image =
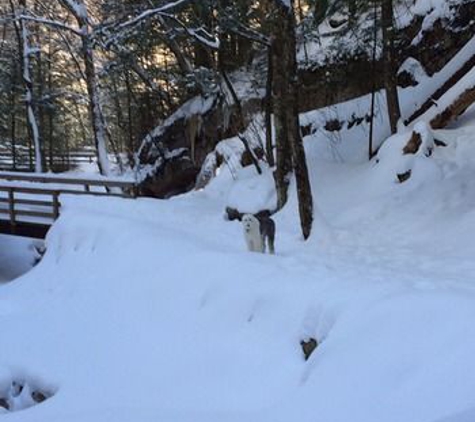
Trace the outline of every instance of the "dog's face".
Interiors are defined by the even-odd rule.
[[[241,219],[243,225],[244,231],[248,233],[254,230],[259,227],[259,222],[256,217],[250,214],[246,214],[242,217],[242,221]]]

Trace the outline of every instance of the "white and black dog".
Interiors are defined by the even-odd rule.
[[[274,245],[275,235],[275,222],[267,215],[260,216],[259,218],[251,214],[244,214],[241,219],[243,226],[245,240],[249,251],[265,253],[266,249],[266,243],[270,255],[275,253]]]

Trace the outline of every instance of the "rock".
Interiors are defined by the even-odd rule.
[[[300,343],[306,361],[307,361],[318,346],[318,341],[314,338],[311,337],[306,340],[302,340]]]
[[[7,399],[2,397],[1,399],[0,397],[0,407],[6,409],[6,410],[10,410],[10,407],[8,402]]]
[[[418,151],[422,143],[422,139],[421,135],[417,132],[413,131],[411,135],[411,137],[403,149],[403,153],[404,155],[409,154],[416,154]]]
[[[400,174],[397,174],[398,181],[401,183],[402,183],[408,180],[411,176],[412,170],[409,170],[405,172]]]
[[[415,76],[405,69],[397,75],[398,86],[405,88],[413,86],[416,86],[420,83],[416,80]]]
[[[187,192],[195,186],[196,178],[200,171],[199,167],[195,166],[188,157],[185,155],[181,157],[176,157],[171,159],[162,165],[158,171],[147,177],[142,182],[139,187],[141,195],[162,198],[168,198],[172,196]]]
[[[237,122],[239,118],[237,107],[227,103],[225,97],[220,94],[214,94],[207,97],[195,97],[182,106],[161,125],[156,128],[145,137],[139,150],[136,171],[143,178],[139,188],[141,194],[161,198],[166,198],[189,191],[196,186],[197,178],[203,165],[220,140],[236,136],[239,132]],[[251,114],[257,112],[260,106],[260,99],[250,99],[242,104],[245,114]],[[252,161],[251,156],[243,154],[242,161],[246,163]],[[207,182],[206,177],[199,180],[199,188],[203,187]],[[257,159],[263,155],[263,151],[255,151]],[[216,165],[220,164],[217,156]]]
[[[340,131],[342,129],[343,125],[343,124],[340,120],[336,119],[333,119],[326,122],[324,127],[325,129],[326,130],[330,132]]]
[[[50,396],[45,393],[41,391],[37,390],[36,390],[31,393],[31,395],[32,399],[37,403],[41,403],[46,400]]]

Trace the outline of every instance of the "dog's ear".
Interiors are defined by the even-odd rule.
[[[238,211],[237,209],[229,207],[226,207],[225,211],[226,213],[227,219],[230,221],[232,221],[236,220],[241,221],[244,214]]]
[[[269,210],[263,210],[255,214],[255,217],[259,219],[259,220],[264,219],[270,218],[272,214],[271,213]]]

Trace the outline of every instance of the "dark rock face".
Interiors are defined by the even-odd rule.
[[[196,178],[200,170],[198,166],[194,165],[188,156],[173,158],[163,164],[158,172],[146,178],[140,185],[140,191],[141,195],[159,198],[168,198],[172,196],[187,192],[193,188],[195,184]]]
[[[142,195],[164,198],[189,191],[194,188],[197,176],[205,159],[214,149],[219,141],[237,135],[238,119],[238,112],[237,107],[227,104],[224,98],[220,93],[213,97],[201,100],[197,98],[191,101],[196,103],[178,110],[173,116],[145,138],[138,154],[138,171],[145,169],[146,175],[140,185],[140,191]],[[252,100],[243,105],[246,113],[253,113],[260,109],[260,100]],[[243,156],[243,160],[250,161],[248,157]],[[148,165],[152,170],[146,169]]]

